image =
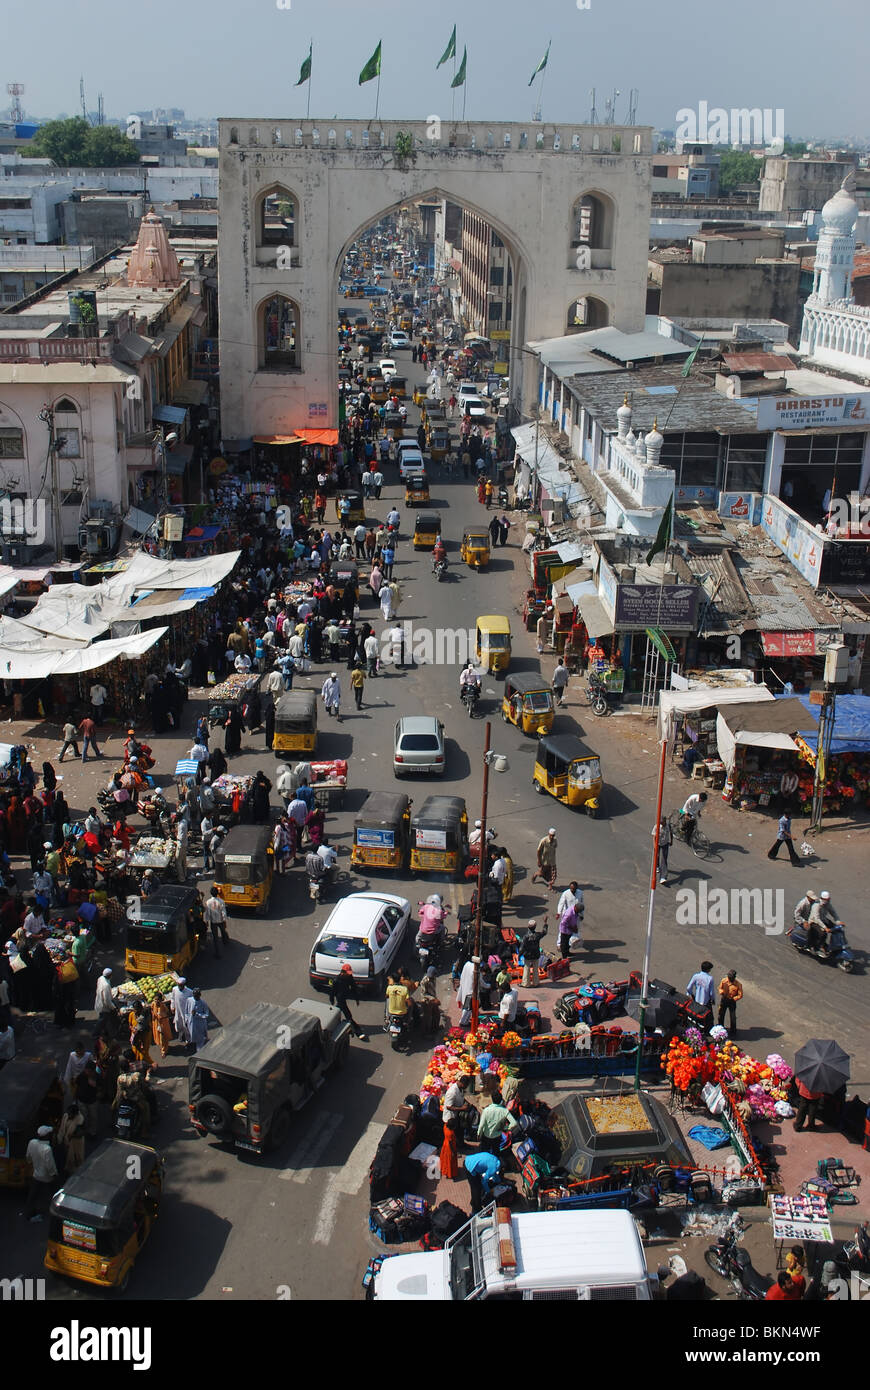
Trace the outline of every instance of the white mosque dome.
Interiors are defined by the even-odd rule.
[[[859,213],[858,203],[846,186],[848,179],[824,205],[821,213],[823,229],[841,235],[850,235],[856,223]]]

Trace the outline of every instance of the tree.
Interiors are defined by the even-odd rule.
[[[804,142],[798,142],[786,139],[783,146],[783,154],[787,156],[797,158],[801,157],[808,152],[808,145]]]
[[[48,122],[39,128],[33,140],[33,149],[38,156],[50,158],[60,167],[103,167],[139,163],[139,152],[136,146],[116,128],[111,126],[92,127],[82,116]]]
[[[720,192],[726,194],[740,184],[759,182],[762,161],[749,154],[738,151],[726,151],[720,156],[719,177]]]

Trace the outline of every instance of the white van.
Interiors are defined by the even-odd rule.
[[[632,1215],[620,1210],[535,1212],[512,1215],[509,1209],[490,1205],[461,1228],[440,1251],[394,1256],[385,1260],[373,1283],[375,1300],[461,1301],[484,1299],[547,1301],[650,1301],[651,1294],[643,1248]]]

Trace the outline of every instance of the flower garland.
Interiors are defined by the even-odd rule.
[[[509,1073],[506,1066],[497,1060],[497,1055],[509,1037],[516,1037],[518,1046],[520,1041],[517,1035],[508,1035],[500,1042],[495,1036],[496,1024],[480,1023],[476,1032],[467,1032],[460,1028],[450,1028],[443,1042],[434,1048],[420,1091],[421,1101],[433,1096],[440,1098],[451,1084],[464,1075],[473,1076],[483,1073],[496,1074],[503,1081]]]
[[[743,1096],[753,1116],[780,1120],[792,1111],[787,1101],[788,1088],[793,1076],[792,1070],[779,1053],[769,1054],[763,1063],[743,1052],[734,1042],[717,1039],[712,1043],[705,1043],[698,1029],[689,1028],[682,1039],[674,1038],[661,1061],[662,1068],[678,1090],[685,1092],[695,1083],[702,1085],[709,1081],[717,1081],[737,1095]]]

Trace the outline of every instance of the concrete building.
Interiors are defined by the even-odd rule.
[[[679,151],[656,154],[653,158],[651,167],[653,199],[660,194],[687,201],[698,198],[717,199],[719,195],[719,173],[721,158],[721,149],[711,144],[681,142]]]
[[[208,393],[207,381],[196,378],[194,364],[200,335],[207,322],[203,285],[215,256],[170,249],[162,222],[152,214],[144,219],[137,244],[124,254],[106,258],[0,319],[0,493],[29,500],[45,496],[44,481],[52,437],[63,441],[57,448],[57,475],[63,544],[78,553],[80,529],[93,514],[117,525],[129,508],[158,498],[164,479],[171,500],[181,500],[191,460],[197,461],[199,426]],[[159,428],[176,431],[179,441],[163,455]],[[45,541],[54,545],[54,523],[50,516]],[[41,413],[50,409],[53,435]]]
[[[800,263],[796,260],[756,255],[761,246],[782,247],[782,237],[775,233],[753,231],[702,233],[690,239],[690,248],[666,247],[649,252],[647,312],[673,318],[711,318],[716,319],[753,317],[783,320],[796,333],[799,322]]]
[[[799,350],[810,362],[855,375],[870,384],[870,307],[855,302],[852,287],[855,258],[855,227],[858,216],[858,205],[853,195],[854,175],[850,175],[822,208],[821,225],[813,270],[813,287],[804,307]]]
[[[297,425],[337,423],[337,366],[334,344],[337,280],[347,249],[361,231],[401,205],[427,198],[434,191],[482,217],[504,242],[514,265],[513,344],[567,330],[583,301],[586,325],[610,324],[630,332],[641,325],[649,208],[650,133],[648,128],[490,124],[383,123],[376,131],[362,121],[285,122],[225,119],[220,122],[220,252],[222,430],[227,437],[286,435]],[[278,194],[295,205],[293,246],[273,237],[266,216],[268,200]],[[512,392],[522,391],[520,354],[511,363]],[[394,152],[398,135],[411,138],[410,154]]]
[[[94,260],[96,255],[93,245],[34,246],[0,245],[0,306],[4,309],[31,295],[60,276],[76,270],[85,270]]]
[[[138,195],[162,214],[165,205],[202,199],[217,200],[218,173],[216,168],[131,166],[107,169],[57,169],[44,161],[22,160],[13,155],[8,161],[0,159],[0,241],[7,240],[14,244],[53,243],[63,239],[66,213],[59,206],[78,193],[86,199],[109,195],[121,198]],[[137,223],[114,244],[123,244],[134,234]],[[108,214],[112,219],[130,216],[107,208]],[[83,238],[100,241],[92,234]],[[76,209],[70,216],[78,216]]]
[[[758,205],[760,212],[785,214],[818,208],[833,196],[845,177],[853,170],[855,161],[839,161],[815,159],[793,159],[785,157],[769,157],[764,161]]]
[[[110,193],[97,189],[73,189],[68,198],[58,205],[58,221],[60,236],[70,245],[86,242],[96,245],[98,256],[129,243],[135,236],[142,218],[146,213],[147,201],[144,192],[126,194]]]
[[[481,216],[466,209],[462,212],[460,288],[463,326],[487,338],[492,332],[509,333],[511,326],[513,291],[513,272],[510,256],[502,239]]]

